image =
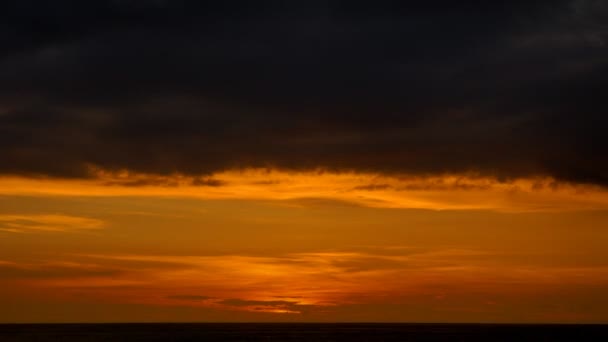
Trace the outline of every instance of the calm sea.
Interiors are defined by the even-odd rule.
[[[200,324],[8,324],[0,325],[0,342],[23,341],[31,342],[44,341],[127,341],[131,342],[144,341],[608,341],[608,325],[504,325],[482,324],[311,324],[207,323]]]

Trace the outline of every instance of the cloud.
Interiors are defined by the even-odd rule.
[[[235,298],[231,299],[225,299],[219,302],[221,304],[231,306],[264,306],[283,307],[293,305],[298,303],[296,302],[280,300],[269,301],[251,300],[246,300]]]
[[[354,190],[365,190],[370,191],[381,190],[385,190],[391,188],[391,186],[387,184],[367,184],[365,185],[360,185],[355,187]]]
[[[232,299],[227,299],[217,302],[218,304],[241,309],[246,309],[251,311],[272,313],[289,314],[300,314],[309,312],[321,308],[317,305],[306,305],[300,304],[296,301],[278,300],[248,300],[236,298],[230,298]]]
[[[127,171],[113,172],[97,170],[94,177],[85,179],[60,179],[13,177],[0,177],[0,194],[26,196],[90,196],[106,197],[121,196],[162,197],[206,199],[222,199],[268,201],[281,201],[289,205],[302,206],[351,205],[380,208],[447,210],[487,210],[505,212],[520,212],[602,210],[608,208],[608,191],[600,186],[569,183],[550,178],[523,178],[512,180],[502,180],[495,177],[485,177],[479,174],[405,175],[386,175],[378,173],[346,172],[332,172],[323,170],[290,172],[272,169],[249,169],[238,171],[233,170],[215,173],[204,179],[204,185],[199,185],[201,177],[181,174],[164,175],[142,174]]]
[[[5,262],[0,262],[0,279],[22,279],[75,279],[82,278],[111,277],[118,276],[121,272],[119,269],[92,264],[86,264],[71,262],[33,262],[27,263]]]
[[[190,301],[205,301],[207,300],[214,299],[213,297],[197,295],[171,295],[166,297],[169,299],[179,300]]]
[[[127,169],[137,173],[202,175],[240,167],[274,167],[293,170],[325,169],[398,174],[432,174],[474,172],[504,178],[542,176],[581,183],[608,184],[608,172],[604,94],[608,72],[605,18],[606,6],[595,0],[574,0],[510,2],[434,2],[432,6],[416,3],[307,2],[303,4],[272,2],[262,4],[181,2],[57,1],[4,1],[0,10],[3,43],[0,49],[0,173],[36,176],[90,177],[90,165],[114,171]]]
[[[198,187],[220,187],[226,185],[226,182],[208,177],[187,177],[175,174],[169,177],[163,175],[147,174],[138,174],[124,170],[121,172],[106,172],[98,169],[89,171],[98,178],[103,180],[103,185],[123,187],[174,187],[188,185]]]
[[[226,182],[219,180],[211,178],[199,178],[201,177],[193,179],[192,184],[192,185],[197,186],[220,187],[226,185]]]
[[[28,232],[35,231],[58,232],[66,232],[94,230],[103,228],[104,222],[98,219],[65,215],[57,214],[14,215],[0,214],[0,231],[13,232]]]
[[[542,253],[535,251],[525,254],[474,249],[412,248],[394,245],[388,254],[386,249],[368,246],[360,249],[313,251],[262,256],[221,254],[204,256],[166,255],[70,255],[64,260],[28,262],[0,261],[0,272],[3,292],[16,288],[34,290],[37,295],[59,298],[66,302],[87,300],[92,303],[119,302],[166,308],[180,306],[195,309],[258,313],[268,315],[294,314],[301,320],[378,320],[384,317],[402,321],[410,317],[420,317],[421,310],[426,313],[422,317],[456,317],[445,313],[458,312],[467,315],[472,310],[491,321],[485,314],[495,314],[508,321],[510,311],[533,320],[538,318],[528,310],[539,311],[538,305],[558,300],[565,305],[584,303],[589,292],[602,293],[608,283],[608,269],[605,262],[584,265],[579,261],[557,265],[554,252]],[[606,317],[605,306],[599,305],[594,317]],[[158,262],[159,267],[140,268],[138,263],[153,265]],[[568,252],[559,258],[572,258]],[[182,265],[175,268],[165,266],[171,264]],[[539,290],[547,295],[539,299]]]

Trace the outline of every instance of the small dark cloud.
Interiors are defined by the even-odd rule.
[[[484,190],[489,188],[492,186],[489,184],[477,184],[454,182],[456,183],[445,183],[441,181],[436,182],[421,182],[417,184],[409,184],[398,187],[398,190],[405,191],[429,191],[462,190]]]
[[[107,186],[115,186],[138,187],[148,186],[171,187],[176,187],[180,186],[180,182],[170,177],[149,175],[145,178],[119,178],[106,181],[103,184]],[[194,177],[189,185],[205,187],[220,187],[228,184],[224,181],[223,181],[207,177]]]
[[[252,184],[261,185],[277,185],[281,183],[280,181],[276,180],[268,180],[266,181],[257,181],[252,183]]]
[[[139,187],[148,186],[175,187],[179,185],[179,183],[173,180],[167,179],[136,179],[130,180],[122,180],[108,181],[104,182],[104,185],[111,186]]]
[[[227,183],[223,181],[211,178],[207,178],[197,177],[199,178],[195,178],[192,182],[192,185],[197,186],[220,187],[226,185]]]

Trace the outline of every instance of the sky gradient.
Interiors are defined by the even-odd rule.
[[[509,1],[216,1],[161,0],[51,1],[19,0],[0,3],[0,322],[304,321],[335,322],[531,322],[608,323],[608,148],[605,91],[608,87],[608,3],[600,0]]]

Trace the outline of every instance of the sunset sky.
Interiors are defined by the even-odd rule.
[[[0,322],[526,322],[608,323],[608,76],[608,2],[600,0],[502,1],[370,1],[10,0],[0,2]]]

